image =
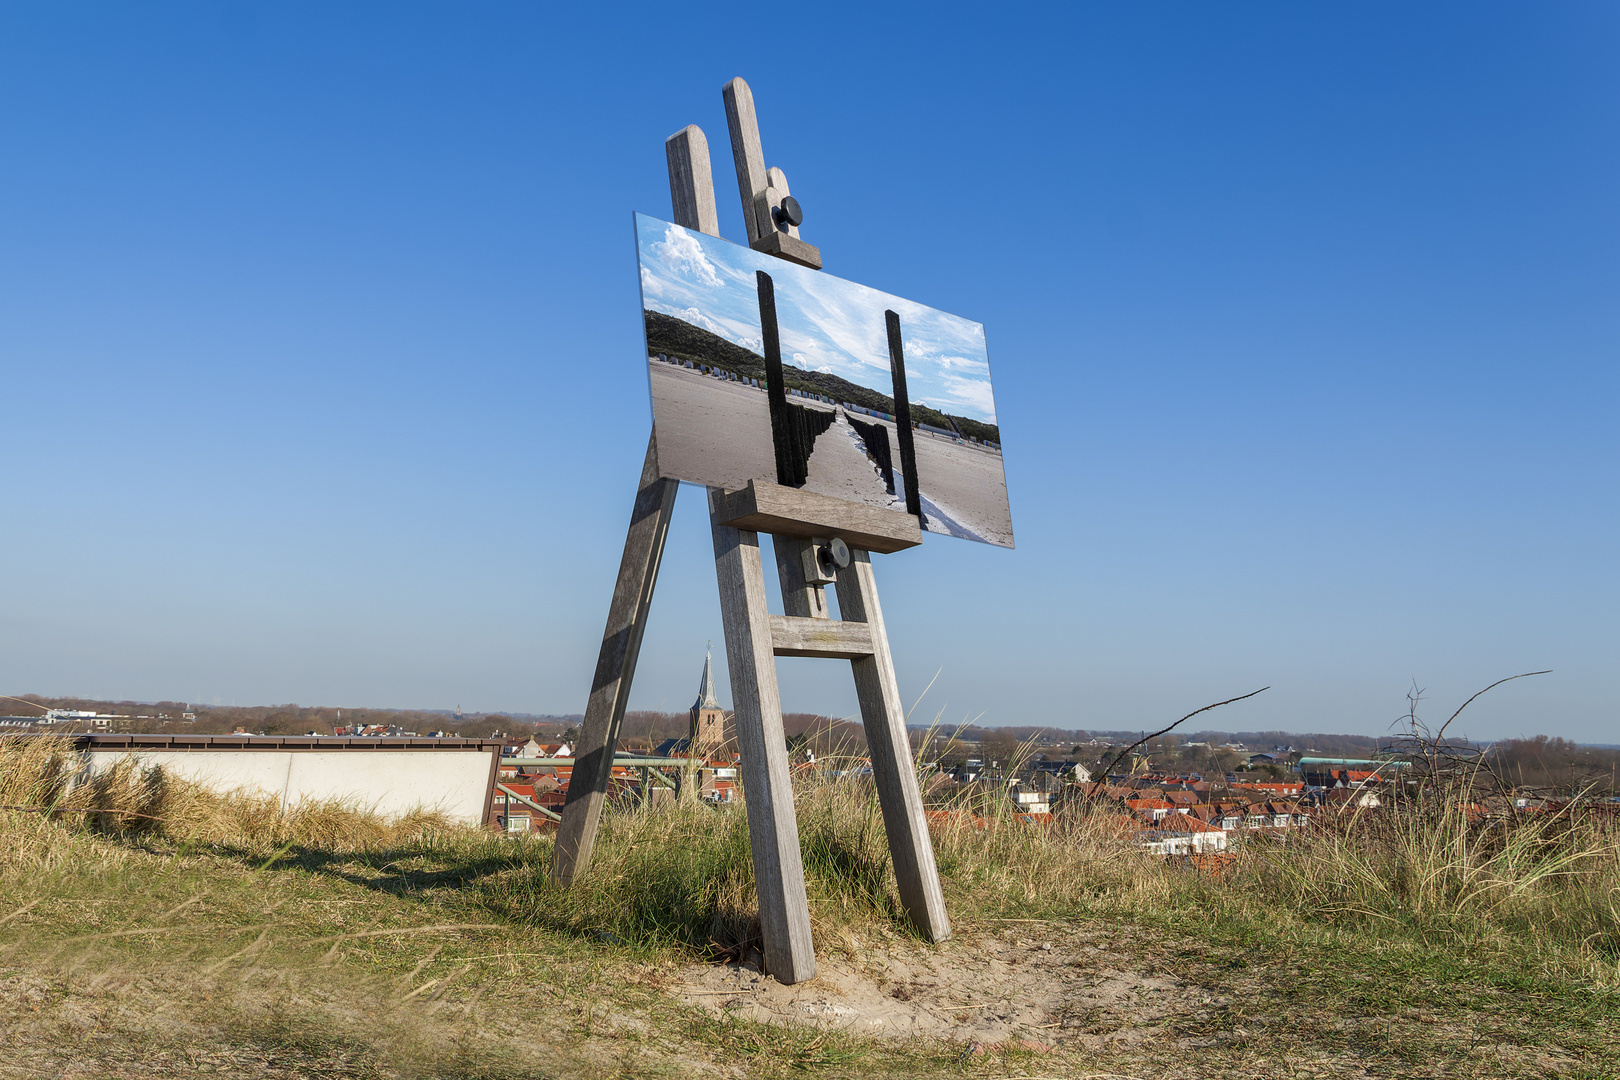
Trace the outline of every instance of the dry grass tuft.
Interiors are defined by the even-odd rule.
[[[166,776],[160,768],[145,768],[134,758],[126,758],[92,774],[86,770],[70,739],[32,737],[0,737],[0,797],[13,818],[46,819],[116,836],[148,836],[178,844],[232,847],[251,851],[301,848],[340,853],[362,852],[431,841],[432,837],[465,830],[442,815],[419,810],[390,821],[354,801],[328,800],[304,802],[284,809],[276,797],[246,790],[222,793]],[[44,865],[50,861],[49,830],[16,820],[3,833],[2,865]]]

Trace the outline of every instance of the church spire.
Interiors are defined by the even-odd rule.
[[[706,652],[705,661],[697,699],[692,708],[696,710],[701,709],[716,709],[720,707],[716,699],[714,683],[712,672],[712,652]]]

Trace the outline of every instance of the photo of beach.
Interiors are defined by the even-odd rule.
[[[925,531],[1012,548],[1013,536],[983,325],[637,213],[635,221],[646,348],[660,472],[667,477],[736,491],[752,480],[779,484],[918,516]]]

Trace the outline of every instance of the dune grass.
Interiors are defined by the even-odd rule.
[[[26,808],[0,811],[0,980],[95,970],[104,987],[126,978],[173,981],[178,1000],[221,1002],[214,1037],[279,1048],[307,1062],[374,1060],[377,1075],[498,1076],[519,1057],[444,1050],[480,1005],[519,986],[548,1005],[585,1064],[605,1046],[667,1065],[687,1044],[747,1045],[755,1075],[807,1067],[899,1075],[952,1068],[952,1051],[891,1051],[849,1036],[777,1031],[704,1019],[674,1007],[660,991],[680,962],[747,955],[758,937],[744,812],[691,803],[608,809],[590,873],[568,891],[548,883],[549,837],[513,839],[418,814],[387,821],[355,805],[312,803],[282,811],[274,799],[208,792],[128,765],[75,787],[71,745],[43,739],[0,739],[0,805]],[[1223,872],[1212,876],[1145,855],[1109,812],[1073,813],[1044,828],[1022,824],[993,804],[962,805],[936,817],[932,833],[952,921],[965,938],[1006,926],[1081,925],[1119,926],[1122,940],[1147,932],[1164,956],[1196,958],[1205,978],[1264,978],[1271,1008],[1399,1018],[1419,1006],[1437,1015],[1486,1016],[1521,1043],[1554,1045],[1588,1065],[1538,1076],[1620,1073],[1612,1032],[1620,1021],[1620,847],[1606,818],[1544,816],[1482,824],[1454,800],[1366,816],[1345,827],[1239,843]],[[875,795],[868,780],[806,774],[796,788],[797,809],[818,952],[855,959],[877,945],[921,949],[898,907]],[[1396,1044],[1417,1061],[1446,1051],[1417,1023]],[[364,1023],[344,1011],[348,1001],[370,1002]],[[636,1017],[653,1018],[654,1033],[632,1034]],[[421,1062],[461,1062],[436,1072]]]

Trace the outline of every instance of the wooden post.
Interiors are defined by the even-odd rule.
[[[764,271],[756,271],[756,277],[768,406],[771,424],[778,484],[794,487],[801,485],[804,480],[795,458],[780,349],[779,334],[775,305],[773,279]]]
[[[772,212],[790,192],[782,169],[765,167],[756,113],[751,89],[742,78],[734,78],[722,90],[749,247],[818,270],[822,268],[820,249],[801,240],[797,226],[779,225]]]
[[[650,438],[582,728],[550,871],[552,880],[567,886],[589,865],[600,815],[610,779],[614,756],[678,488],[678,481],[660,479],[654,438]]]
[[[851,663],[885,827],[902,904],[919,932],[935,943],[946,941],[951,933],[924,810],[896,678],[868,551],[853,551],[851,563],[836,573],[839,605],[842,621],[868,624],[873,655],[851,659]]]
[[[757,532],[722,525],[727,508],[724,492],[710,488],[709,498],[717,577],[753,861],[760,912],[765,969],[782,983],[793,984],[813,977],[816,968],[775,664],[771,617],[768,612]]]
[[[885,312],[888,341],[891,358],[891,367],[899,452],[905,484],[904,497],[908,513],[922,519],[920,496],[920,480],[918,476],[904,361],[900,321],[897,313],[891,310]]]

